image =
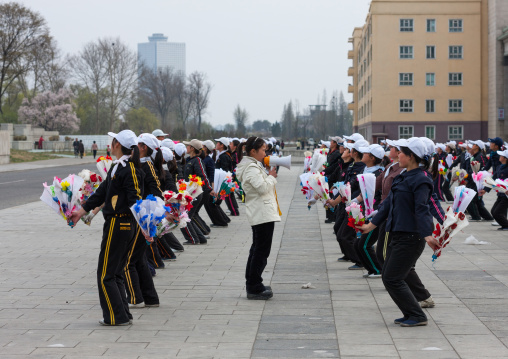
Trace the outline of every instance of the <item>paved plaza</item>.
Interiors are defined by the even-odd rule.
[[[508,233],[496,231],[489,222],[473,223],[448,246],[433,269],[430,249],[426,249],[416,268],[436,302],[436,308],[425,310],[429,319],[428,327],[402,328],[392,323],[400,313],[384,288],[381,279],[363,279],[361,271],[347,271],[348,264],[336,262],[340,252],[330,224],[324,224],[325,209],[314,207],[308,210],[298,182],[301,166],[289,171],[281,167],[277,192],[283,215],[282,222],[276,224],[272,251],[264,276],[266,284],[271,284],[275,296],[267,302],[246,300],[244,270],[251,239],[251,230],[246,218],[244,206],[240,203],[241,216],[233,219],[228,229],[214,229],[208,245],[188,247],[175,262],[166,262],[166,268],[158,271],[154,279],[161,301],[161,308],[133,309],[134,325],[125,327],[102,327],[98,322],[101,317],[96,284],[96,268],[103,221],[97,217],[89,228],[82,223],[72,230],[40,201],[0,211],[0,358],[147,358],[395,358],[508,358]],[[475,246],[462,243],[471,234],[492,244]],[[494,194],[487,197],[487,208],[492,206]],[[301,289],[309,282],[315,288]]]

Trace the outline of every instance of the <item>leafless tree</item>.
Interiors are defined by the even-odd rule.
[[[182,126],[182,130],[185,138],[187,134],[187,123],[192,114],[195,110],[195,102],[188,84],[186,84],[185,78],[180,76],[176,76],[174,82],[175,94],[175,102],[174,106],[177,117]]]
[[[188,79],[189,83],[189,88],[194,106],[195,114],[198,121],[198,125],[197,129],[199,134],[201,129],[202,117],[206,112],[209,103],[209,99],[212,87],[212,86],[206,79],[205,73],[195,72],[190,74]]]
[[[38,51],[40,45],[49,35],[49,30],[43,17],[39,14],[18,3],[11,2],[9,3],[0,4],[0,114],[3,114],[2,109],[2,98],[16,81],[21,79],[29,73],[33,65],[33,51]]]
[[[246,110],[241,108],[238,104],[233,113],[234,119],[235,122],[238,135],[241,136],[245,135],[246,131],[246,127],[248,122],[249,115],[247,111]]]
[[[172,106],[178,96],[177,91],[182,89],[181,84],[182,80],[180,76],[174,74],[173,69],[168,67],[159,69],[156,71],[145,67],[139,71],[142,73],[139,83],[139,94],[142,102],[146,107],[159,116],[162,126],[166,130],[170,130],[169,121],[169,114]]]

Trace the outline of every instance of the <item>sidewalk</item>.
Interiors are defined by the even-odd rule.
[[[126,327],[103,327],[98,324],[101,315],[96,284],[96,269],[103,221],[97,217],[89,228],[81,223],[73,230],[40,202],[0,211],[0,225],[2,229],[0,261],[0,358],[211,358],[370,358],[379,357],[402,358],[508,358],[508,307],[508,245],[506,232],[499,233],[488,222],[474,223],[465,231],[492,245],[474,246],[462,244],[466,236],[462,234],[447,247],[433,270],[430,250],[426,249],[416,268],[436,301],[436,307],[428,310],[429,326],[417,328],[402,328],[392,323],[400,314],[385,290],[380,279],[362,279],[362,271],[347,271],[347,264],[337,262],[340,253],[330,224],[324,224],[324,209],[315,207],[308,211],[296,179],[301,168],[295,167],[291,172],[281,167],[277,190],[284,221],[276,224],[272,250],[264,276],[266,282],[271,284],[275,294],[270,301],[250,301],[245,298],[244,270],[251,239],[244,206],[240,204],[241,217],[233,217],[229,228],[213,230],[208,245],[186,248],[176,262],[166,262],[167,268],[159,271],[154,279],[161,301],[161,308],[133,309],[134,325]],[[316,289],[301,289],[302,285],[310,282]]]
[[[91,156],[86,156],[81,159],[72,157],[72,158],[64,157],[66,158],[61,158],[29,162],[13,163],[5,164],[0,166],[0,172],[22,171],[26,170],[43,168],[65,166],[73,165],[77,165],[85,163],[93,163],[97,161]]]

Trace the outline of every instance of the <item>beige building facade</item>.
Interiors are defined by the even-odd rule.
[[[354,64],[347,72],[354,79],[348,91],[353,93],[353,101],[349,107],[354,113],[354,128],[370,141],[377,142],[386,138],[404,138],[426,136],[438,142],[451,140],[462,141],[466,139],[486,139],[488,135],[489,102],[488,95],[489,79],[488,64],[488,0],[372,0],[364,27],[354,29],[353,35],[349,40],[353,48],[348,55]]]

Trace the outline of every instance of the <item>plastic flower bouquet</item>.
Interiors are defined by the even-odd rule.
[[[311,209],[311,206],[315,204],[314,194],[314,190],[309,186],[308,181],[309,177],[311,176],[311,172],[307,172],[300,175],[300,180],[301,190],[307,201],[307,205],[309,210]]]
[[[341,197],[342,202],[348,204],[351,202],[351,187],[349,181],[348,183],[342,182],[338,182],[333,185],[338,189],[338,192]]]
[[[445,164],[443,160],[440,160],[438,164],[438,173],[441,175],[445,176],[447,174],[448,170],[445,165]]]
[[[141,229],[145,235],[152,237],[156,236],[158,224],[165,218],[165,214],[171,210],[165,206],[165,204],[163,200],[150,194],[146,199],[137,201],[130,209]]]
[[[477,174],[479,171],[481,167],[480,163],[477,161],[475,161],[471,159],[471,167],[474,173]]]
[[[97,161],[96,165],[100,175],[103,177],[101,178],[106,178],[109,171],[113,162],[113,159],[109,156],[100,156],[97,160]]]
[[[315,174],[310,175],[308,179],[308,184],[310,188],[314,191],[314,197],[320,199],[324,204],[330,197],[329,192],[328,179],[324,176],[318,173],[313,173]],[[333,211],[333,208],[329,208],[329,209]]]
[[[466,180],[469,176],[466,170],[462,169],[454,168],[456,169],[452,170],[452,182],[457,181],[458,181],[459,185],[463,185],[466,184]]]
[[[185,228],[190,220],[188,216],[188,211],[193,207],[192,204],[193,198],[185,191],[182,193],[176,193],[171,191],[167,191],[163,193],[164,198],[164,202],[170,214],[174,216],[179,218],[178,222],[171,222],[164,218],[157,226],[156,237],[161,237],[166,234],[178,228]]]
[[[473,173],[472,176],[473,180],[475,183],[477,187],[478,191],[480,191],[484,189],[485,185],[485,180],[492,177],[492,175],[490,172],[486,171],[480,171],[477,173]]]
[[[493,189],[497,192],[506,194],[508,198],[508,194],[506,193],[508,189],[508,179],[502,180],[504,179],[498,179],[494,180],[490,177],[486,177],[484,180],[484,186]]]
[[[224,200],[230,193],[234,192],[236,188],[233,180],[232,173],[228,171],[227,172],[221,169],[215,169],[214,176],[214,191],[221,200]],[[233,191],[230,190],[233,186]],[[214,202],[217,200],[214,198]]]
[[[368,219],[374,212],[374,204],[375,200],[374,199],[376,184],[376,178],[374,174],[371,173],[367,174],[363,174],[357,176],[365,207],[365,214]]]
[[[79,202],[80,190],[84,182],[84,181],[81,177],[74,175],[70,175],[62,180],[57,177],[54,177],[53,184],[48,186],[47,183],[43,183],[44,189],[40,199],[58,213],[65,219],[68,220],[72,212],[81,208]],[[69,225],[74,225],[71,221]]]
[[[346,207],[346,211],[348,214],[348,221],[347,225],[350,227],[354,228],[357,234],[357,236],[361,236],[361,231],[356,228],[364,224],[365,224],[365,219],[363,214],[361,205],[357,203],[351,203],[350,205]]]
[[[469,225],[469,223],[464,213],[466,209],[476,194],[477,192],[464,186],[459,186],[455,188],[453,205],[448,208],[442,225],[436,223],[436,228],[433,233],[433,237],[439,242],[440,246],[433,254],[432,259],[433,262],[439,258],[443,250],[449,243],[452,237]]]
[[[202,187],[204,182],[203,182],[199,176],[193,175],[189,175],[189,181],[184,181],[183,179],[178,181],[179,188],[179,192],[187,191],[191,197],[192,196],[194,198],[198,197],[203,191]]]
[[[94,193],[102,182],[103,178],[99,175],[87,169],[83,169],[78,175],[79,177],[83,178],[84,182],[81,188],[81,192],[80,199],[81,204],[84,204],[89,197]]]

